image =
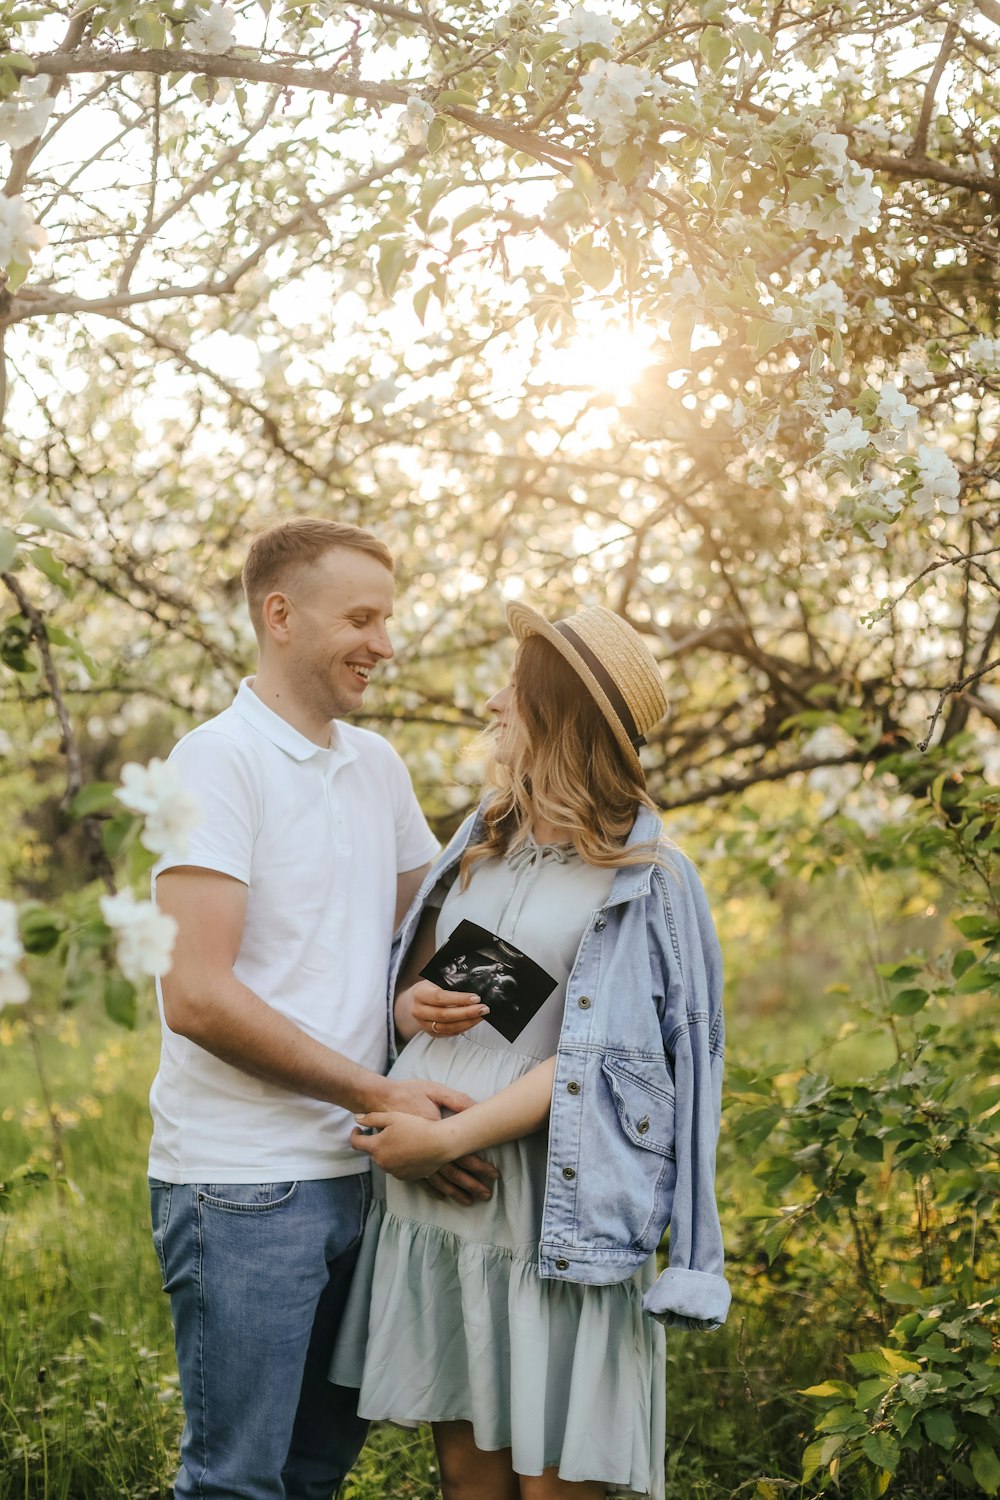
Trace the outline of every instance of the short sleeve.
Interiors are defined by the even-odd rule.
[[[244,749],[233,739],[210,729],[192,731],[173,748],[168,760],[178,771],[183,787],[197,799],[202,817],[190,834],[184,856],[161,859],[154,868],[153,878],[171,868],[191,866],[219,872],[250,884],[253,846],[263,815],[263,807]]]
[[[416,869],[430,862],[439,852],[440,846],[428,825],[414,791],[408,771],[396,751],[385,744],[390,753],[388,769],[392,778],[396,841],[396,872],[400,874]]]

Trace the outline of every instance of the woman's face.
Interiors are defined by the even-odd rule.
[[[513,765],[523,740],[523,725],[517,706],[513,674],[511,681],[488,700],[486,710],[494,716],[494,753],[496,760],[505,765]]]

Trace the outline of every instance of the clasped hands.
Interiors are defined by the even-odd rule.
[[[486,1158],[474,1153],[462,1154],[455,1117],[475,1102],[470,1096],[441,1084],[420,1080],[387,1080],[387,1087],[391,1090],[388,1107],[356,1115],[357,1125],[351,1136],[352,1147],[369,1155],[380,1168],[403,1181],[423,1180],[430,1192],[463,1205],[490,1199],[498,1171]],[[476,994],[447,991],[427,980],[420,980],[405,993],[409,1014],[417,1028],[434,1037],[457,1036],[480,1022],[489,1012]]]

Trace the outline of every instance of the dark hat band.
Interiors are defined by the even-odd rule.
[[[639,732],[633,716],[619,688],[600,660],[573,629],[564,622],[557,622],[553,628],[567,640],[589,669],[605,693],[634,748],[638,748],[646,744],[646,740]]]

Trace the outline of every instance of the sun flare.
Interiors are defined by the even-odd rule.
[[[648,325],[640,324],[629,326],[612,324],[593,331],[581,331],[565,346],[549,351],[536,367],[536,376],[544,381],[574,387],[586,386],[615,394],[629,392],[652,361],[656,330]]]

